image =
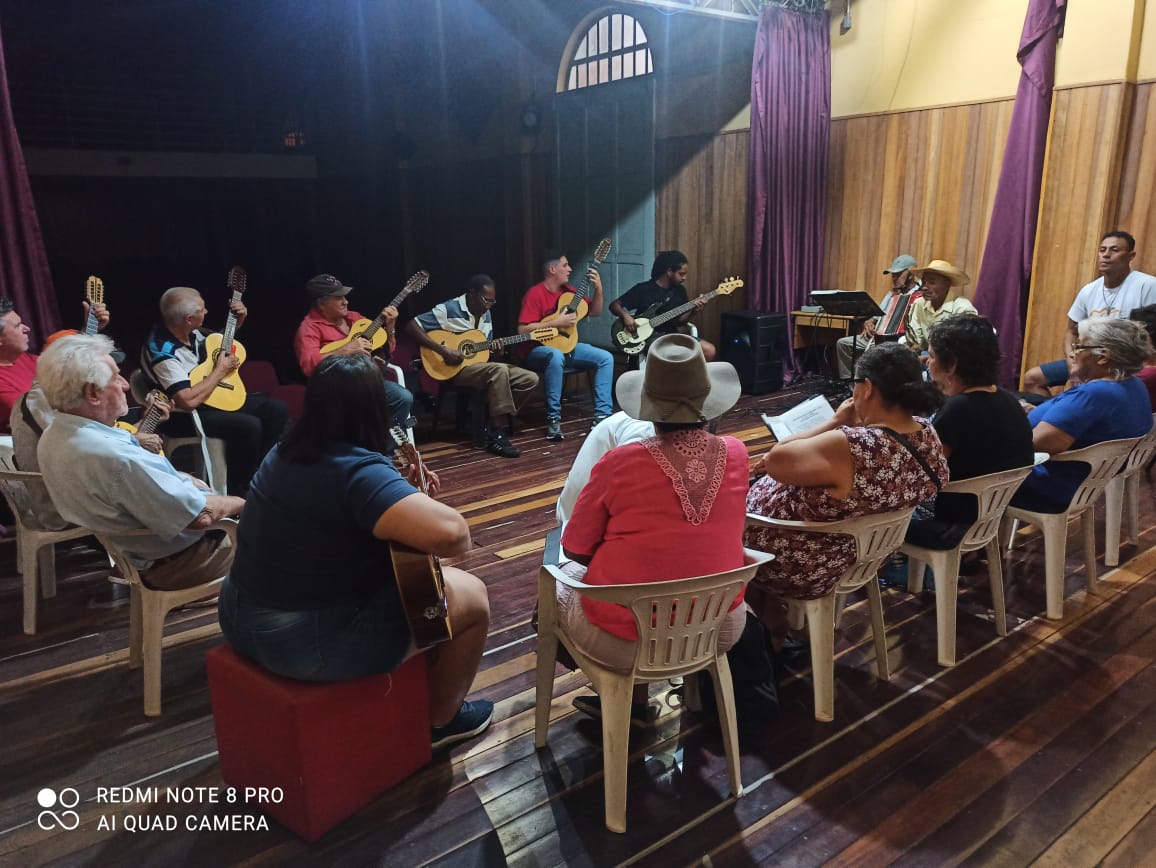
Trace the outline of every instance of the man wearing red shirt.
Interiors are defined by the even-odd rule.
[[[555,348],[534,343],[528,351],[523,351],[523,365],[539,373],[544,384],[547,415],[547,440],[563,440],[561,424],[561,399],[565,364],[593,372],[595,400],[594,426],[613,413],[611,391],[613,380],[613,356],[605,350],[579,342],[572,353],[566,354]],[[529,289],[524,296],[518,322],[518,331],[521,335],[543,327],[553,327],[567,333],[577,328],[578,316],[568,312],[557,313],[559,297],[562,292],[576,292],[567,282],[572,270],[566,255],[551,251],[543,259],[543,281]],[[603,305],[603,289],[597,270],[591,267],[587,273],[595,292],[588,300],[589,316],[599,316]]]
[[[294,341],[294,347],[302,372],[309,377],[325,355],[321,350],[325,345],[348,337],[352,324],[365,317],[349,308],[347,297],[352,289],[332,275],[320,274],[309,280],[306,285],[306,292],[313,305],[299,326]],[[402,427],[411,427],[409,423],[413,406],[413,396],[404,386],[387,379],[385,383],[387,398],[393,423]],[[331,353],[339,355],[372,355],[371,342],[358,336]],[[383,309],[382,314],[389,337],[386,347],[391,352],[395,345],[394,331],[398,314],[397,308],[391,306]]]

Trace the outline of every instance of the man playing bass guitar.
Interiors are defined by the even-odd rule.
[[[567,364],[593,372],[595,401],[594,426],[612,414],[613,356],[605,350],[579,341],[570,353],[539,343],[528,350],[520,349],[525,365],[539,373],[544,381],[547,417],[547,440],[560,440],[564,437],[561,425],[561,402],[564,368]],[[552,327],[567,335],[576,333],[580,315],[559,307],[560,295],[578,292],[568,282],[572,269],[565,254],[554,251],[546,254],[542,261],[543,281],[530,288],[524,296],[518,320],[518,333],[527,334],[542,327]],[[603,305],[603,288],[597,270],[592,267],[586,272],[594,294],[581,304],[587,304],[590,315],[599,316]]]
[[[479,274],[470,278],[466,293],[438,305],[407,323],[406,330],[422,347],[434,351],[450,366],[457,367],[452,379],[455,384],[487,390],[490,419],[485,442],[486,450],[501,457],[516,458],[521,453],[509,440],[505,429],[505,417],[516,414],[538,385],[539,377],[533,372],[504,363],[486,361],[468,364],[460,352],[434,340],[427,332],[439,330],[457,334],[473,331],[480,332],[484,339],[491,340],[493,331],[491,309],[497,301],[494,280],[487,275]]]
[[[611,313],[621,318],[626,329],[633,334],[637,330],[632,311],[639,315],[658,304],[648,315],[654,317],[692,302],[694,307],[683,315],[655,328],[655,335],[676,332],[686,332],[688,323],[706,304],[707,300],[700,296],[690,302],[684,285],[688,275],[688,259],[680,250],[661,251],[656,257],[652,267],[650,280],[637,284],[609,305]],[[707,362],[715,360],[717,354],[715,346],[708,341],[699,338],[699,343]]]

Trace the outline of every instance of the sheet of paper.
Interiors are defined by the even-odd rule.
[[[761,418],[777,439],[781,441],[792,435],[806,431],[834,418],[834,411],[826,398],[821,395],[817,395],[802,402],[781,415],[772,417],[763,414]]]

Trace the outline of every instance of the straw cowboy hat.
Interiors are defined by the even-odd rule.
[[[617,399],[623,410],[633,418],[645,421],[672,423],[696,423],[716,418],[734,405],[740,396],[741,388],[738,375],[733,366],[725,362],[706,362],[699,344],[689,336],[681,334],[662,335],[653,342],[647,355],[645,370],[625,372],[619,379],[616,388]]]
[[[967,285],[970,281],[970,277],[964,272],[945,260],[934,259],[926,266],[910,268],[911,273],[922,274],[926,272],[934,272],[948,278],[952,287],[961,287]]]

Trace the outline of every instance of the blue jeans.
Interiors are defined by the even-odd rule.
[[[547,418],[561,418],[561,402],[564,366],[571,365],[576,368],[593,371],[595,415],[610,415],[613,411],[611,390],[613,379],[613,356],[605,350],[579,342],[572,353],[566,354],[552,347],[537,345],[529,352],[524,361],[526,367],[539,373],[544,385],[545,391]]]
[[[257,604],[228,577],[221,587],[219,603],[219,619],[222,632],[237,653],[276,675],[304,681],[326,683],[350,680],[395,670],[404,660],[411,644],[410,634],[394,592],[388,588],[360,605],[345,605],[316,610],[292,611],[265,608]]]

